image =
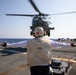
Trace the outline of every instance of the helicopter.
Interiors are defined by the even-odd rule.
[[[5,14],[8,16],[22,16],[33,17],[32,22],[32,26],[30,26],[30,28],[32,31],[30,33],[32,36],[34,33],[35,28],[41,26],[39,27],[43,27],[45,32],[46,32],[46,35],[50,36],[50,30],[54,30],[56,28],[52,27],[49,27],[49,26],[51,23],[49,19],[51,18],[47,16],[52,15],[56,15],[67,14],[76,13],[76,11],[70,12],[59,13],[51,14],[45,14],[40,11],[37,7],[34,1],[32,0],[28,0],[29,2],[35,10],[35,11],[39,13],[37,14]]]
[[[34,29],[39,26],[43,27],[46,32],[46,35],[50,36],[50,30],[54,30],[54,27],[49,27],[50,21],[49,22],[50,17],[47,16],[50,14],[45,14],[40,12],[40,11],[37,7],[33,0],[28,0],[33,7],[36,11],[36,12],[40,13],[35,15],[29,14],[5,14],[8,16],[24,16],[33,17],[32,22],[32,26],[30,26],[30,29],[33,30],[29,33],[32,35],[33,35]]]

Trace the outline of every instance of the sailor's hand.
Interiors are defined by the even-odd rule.
[[[5,42],[4,41],[1,45],[3,46],[1,47],[7,47],[7,43]]]
[[[71,47],[76,47],[76,43],[71,43]]]

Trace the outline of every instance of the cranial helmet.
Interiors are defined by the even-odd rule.
[[[45,31],[44,31],[43,27],[37,27],[36,29],[35,27],[34,33],[36,37],[40,36],[44,36],[45,35]]]

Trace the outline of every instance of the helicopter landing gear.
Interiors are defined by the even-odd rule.
[[[47,35],[50,36],[50,32],[49,31]]]

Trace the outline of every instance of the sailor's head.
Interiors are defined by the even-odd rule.
[[[43,28],[44,27],[39,27],[35,28],[34,32],[34,36],[37,37],[41,37],[46,35],[46,33]]]

